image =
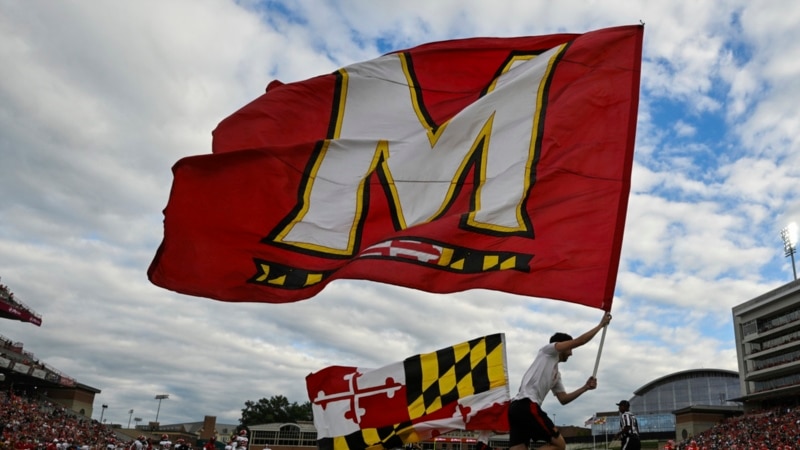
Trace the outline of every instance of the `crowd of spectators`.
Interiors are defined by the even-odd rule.
[[[780,408],[743,415],[725,420],[700,434],[679,444],[678,449],[684,449],[691,448],[694,443],[696,448],[711,450],[760,450],[764,449],[773,450],[793,450],[800,449],[800,409],[795,408]]]
[[[1,298],[12,303],[16,303],[17,301],[14,297],[14,295],[7,286],[1,283],[0,284],[0,298]]]
[[[114,432],[104,425],[79,415],[59,405],[46,401],[37,401],[24,395],[4,391],[0,396],[0,425],[2,432],[0,439],[0,450],[96,450],[127,449],[125,443],[116,441]]]
[[[0,450],[130,450],[132,443],[119,439],[111,428],[94,420],[78,415],[64,407],[46,400],[37,400],[24,394],[10,392],[0,392]],[[676,449],[723,450],[800,450],[800,409],[784,407],[726,419],[709,429],[678,444]]]
[[[0,299],[2,299],[8,302],[15,304],[17,303],[17,299],[14,298],[14,293],[10,291],[6,285],[4,284],[0,284]]]

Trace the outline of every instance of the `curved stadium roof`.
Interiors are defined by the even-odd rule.
[[[689,406],[702,405],[732,405],[731,399],[741,396],[738,372],[719,369],[692,369],[676,372],[656,379],[646,384],[634,391],[634,397],[630,399],[632,409],[640,414],[655,413],[666,413]]]

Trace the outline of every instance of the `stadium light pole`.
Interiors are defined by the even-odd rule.
[[[788,225],[788,226],[781,230],[781,236],[784,244],[785,256],[791,258],[794,280],[797,280],[797,275],[794,255],[796,252],[796,246],[798,238],[798,227],[797,223],[793,222]]]
[[[130,409],[129,412],[129,419],[127,428],[130,429],[130,424],[132,416],[134,412],[134,409]]]
[[[105,410],[109,407],[108,406],[107,404],[102,404],[101,411],[101,413],[100,422],[103,423],[103,419]]]
[[[164,399],[168,399],[170,395],[166,394],[160,394],[155,396],[155,399],[158,400],[158,404],[157,413],[156,417],[155,422],[158,423],[158,418],[160,411],[161,401]]]

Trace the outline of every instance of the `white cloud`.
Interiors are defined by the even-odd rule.
[[[697,129],[692,125],[681,120],[679,120],[674,124],[674,128],[675,132],[678,137],[689,137],[693,136],[697,133]]]

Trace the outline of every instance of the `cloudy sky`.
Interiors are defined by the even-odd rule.
[[[145,422],[156,419],[156,394],[170,394],[158,413],[161,424],[195,421],[214,414],[220,422],[237,423],[245,401],[280,395],[297,402],[306,401],[304,376],[329,365],[377,367],[486,334],[506,333],[512,394],[539,346],[556,330],[578,335],[600,321],[600,310],[562,302],[481,291],[436,295],[370,282],[336,281],[311,300],[287,305],[231,304],[176,294],[150,285],[145,272],[161,240],[163,214],[172,181],[171,167],[181,157],[210,152],[211,132],[219,121],[262,93],[270,80],[297,81],[424,42],[474,36],[510,36],[573,32],[645,22],[641,93],[633,181],[613,313],[599,367],[599,388],[563,408],[551,396],[543,404],[559,424],[580,424],[595,411],[614,410],[614,403],[651,380],[681,370],[703,368],[737,369],[730,308],[792,280],[791,264],[784,254],[779,230],[800,216],[800,62],[800,11],[791,0],[753,3],[747,0],[645,2],[627,1],[329,1],[181,0],[89,1],[0,1],[0,278],[28,305],[43,317],[43,326],[3,320],[0,333],[61,372],[102,391],[96,398],[95,419],[105,403],[107,420],[127,425],[130,409]],[[593,371],[599,338],[561,365],[567,389],[578,388]]]

